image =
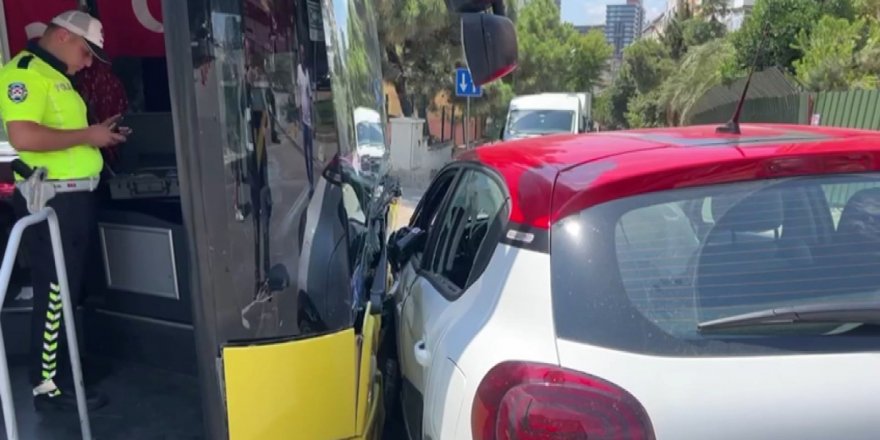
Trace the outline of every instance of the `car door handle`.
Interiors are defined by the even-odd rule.
[[[414,347],[414,351],[415,359],[418,364],[423,367],[428,367],[430,362],[431,355],[426,346],[424,340],[421,340],[416,343]]]

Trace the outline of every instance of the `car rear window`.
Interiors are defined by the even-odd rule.
[[[852,323],[805,323],[747,326],[723,332],[700,332],[699,323],[782,307],[823,304],[858,304],[880,300],[880,175],[866,174],[757,181],[652,193],[593,206],[556,224],[550,232],[554,310],[559,337],[639,352],[679,355],[742,354],[772,351],[826,351],[859,350],[880,345],[880,334],[875,326]]]

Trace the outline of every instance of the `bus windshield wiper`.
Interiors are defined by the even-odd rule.
[[[849,303],[825,303],[774,308],[732,316],[704,322],[698,324],[698,330],[705,331],[732,329],[756,326],[787,325],[801,323],[880,324],[880,302],[874,301],[873,302]]]

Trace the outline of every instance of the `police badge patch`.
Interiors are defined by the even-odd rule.
[[[20,103],[26,100],[28,93],[27,88],[25,84],[20,82],[13,82],[8,87],[8,98],[14,103]]]

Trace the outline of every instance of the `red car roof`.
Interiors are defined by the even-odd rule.
[[[742,124],[740,135],[718,134],[715,130],[717,125],[637,130],[530,138],[478,148],[460,156],[459,160],[479,162],[497,171],[505,180],[511,196],[511,221],[526,227],[545,229],[565,217],[599,203],[649,192],[695,186],[798,175],[871,171],[880,170],[880,132],[874,131],[794,125]]]

